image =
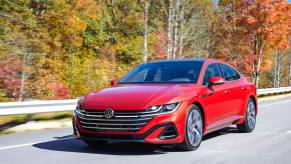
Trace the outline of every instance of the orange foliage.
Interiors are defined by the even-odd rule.
[[[151,60],[157,60],[166,59],[167,51],[167,44],[168,40],[166,31],[165,31],[161,29],[156,33],[157,38],[156,39],[153,43],[154,49],[154,55]]]
[[[252,0],[248,1],[242,0],[236,5],[236,9],[238,13],[238,16],[236,20],[236,24],[241,27],[244,27],[242,33],[247,35],[252,39],[252,44],[254,44],[253,42],[258,41],[262,42],[263,46],[266,48],[270,46],[278,48],[287,48],[288,44],[288,33],[291,30],[290,3],[289,6],[286,0]]]
[[[54,84],[53,82],[50,86],[52,92],[51,99],[69,99],[70,97],[70,91],[68,87],[63,84],[54,82]]]
[[[264,72],[272,70],[272,66],[273,64],[272,60],[268,59],[267,59],[263,60],[263,61],[261,65],[261,71],[265,71]]]
[[[20,76],[22,69],[22,63],[20,59],[16,56],[12,56],[5,60],[0,61],[0,88],[3,88],[6,95],[10,96],[15,98],[19,96],[20,86]]]
[[[252,52],[251,54],[253,57],[253,74],[254,80],[258,85],[258,79],[261,68],[261,60],[263,55],[265,51],[271,48],[277,50],[284,50],[290,46],[288,40],[288,34],[291,30],[290,7],[286,0],[241,0],[235,5],[236,13],[236,24],[239,28],[240,35],[247,36],[250,41],[248,44],[249,48]]]

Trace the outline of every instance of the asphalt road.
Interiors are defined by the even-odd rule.
[[[256,129],[253,133],[246,134],[237,132],[236,128],[231,127],[206,135],[199,149],[191,152],[184,152],[178,151],[170,147],[159,147],[147,144],[127,143],[111,143],[106,146],[97,148],[91,148],[87,146],[81,141],[73,139],[71,135],[72,131],[68,128],[64,129],[37,131],[6,135],[0,135],[0,164],[6,164],[23,163],[36,164],[70,164],[74,163],[79,164],[101,164],[105,163],[132,164],[151,164],[155,163],[164,164],[179,163],[184,164],[227,163],[242,163],[271,164],[275,163],[284,164],[291,164],[291,97],[287,98],[259,104],[259,112]]]

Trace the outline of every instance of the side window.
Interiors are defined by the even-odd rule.
[[[213,63],[215,64],[212,64],[208,65],[205,72],[203,81],[203,85],[208,85],[210,78],[215,76],[220,77],[221,77],[221,75],[217,64]]]
[[[221,71],[225,80],[228,81],[238,80],[240,77],[239,73],[237,71],[230,67],[224,64],[219,64]]]

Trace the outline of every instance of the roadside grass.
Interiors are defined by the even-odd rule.
[[[12,134],[16,132],[9,130],[3,130],[5,131],[0,131],[0,134],[5,134],[3,135],[8,134]]]
[[[27,115],[23,115],[9,116],[0,116],[0,133],[3,131],[5,131],[5,133],[9,133],[10,132],[6,130],[8,126],[9,127],[13,127],[13,126],[25,123],[29,121],[37,121],[35,122],[42,121],[48,121],[55,120],[68,119],[72,118],[73,113],[71,112],[73,111],[68,111],[64,112],[60,112],[46,113]]]
[[[275,99],[289,97],[291,96],[291,92],[287,92],[285,93],[277,94],[273,94],[261,96],[258,96],[258,99],[262,100],[269,99]]]

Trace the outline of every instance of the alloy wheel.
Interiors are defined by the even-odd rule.
[[[192,110],[189,115],[187,122],[187,134],[190,142],[192,146],[197,146],[201,142],[203,130],[202,124],[203,126],[202,119],[200,112],[196,110]]]
[[[253,101],[250,101],[248,105],[247,112],[247,121],[250,129],[254,129],[256,122],[256,110],[255,105]]]

